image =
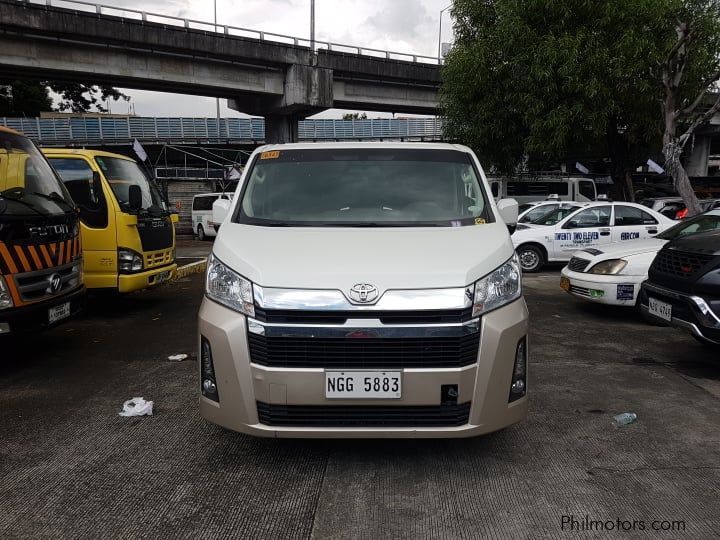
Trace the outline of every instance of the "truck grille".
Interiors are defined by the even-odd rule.
[[[577,257],[572,257],[568,264],[568,269],[572,271],[578,272],[582,272],[586,269],[590,262],[588,260]]]
[[[80,269],[81,261],[77,261],[63,266],[18,274],[17,273],[14,277],[22,302],[34,302],[57,296],[76,288],[80,283]],[[50,293],[52,280],[56,274],[59,278],[59,288]]]
[[[711,261],[715,257],[712,255],[683,252],[674,250],[664,249],[658,253],[652,265],[652,269],[663,274],[684,278],[692,278],[697,272]]]
[[[145,268],[148,269],[160,266],[171,264],[173,261],[173,249],[161,250],[163,251],[152,252],[145,254]]]
[[[456,337],[384,338],[363,337],[361,329],[357,334],[351,337],[335,338],[291,337],[271,337],[250,333],[248,335],[251,362],[262,365],[276,367],[368,368],[385,368],[461,367],[477,362],[480,333],[476,332]]]
[[[446,427],[461,426],[468,423],[471,403],[421,406],[368,406],[354,405],[350,406],[336,405],[280,405],[257,402],[257,409],[260,423],[271,426],[343,427]]]

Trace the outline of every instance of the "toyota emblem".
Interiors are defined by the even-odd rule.
[[[60,289],[62,285],[62,279],[60,275],[55,273],[50,276],[48,281],[49,285],[48,286],[47,292],[51,294],[56,294]]]
[[[364,304],[371,303],[378,298],[378,289],[373,285],[366,283],[359,283],[352,286],[349,292],[350,299],[354,302]]]

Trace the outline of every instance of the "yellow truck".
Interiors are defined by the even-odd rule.
[[[173,278],[177,268],[175,260],[175,234],[174,225],[178,216],[169,212],[167,206],[154,182],[148,178],[134,160],[125,156],[102,151],[79,149],[48,149],[43,151],[77,204],[80,211],[84,264],[85,282],[87,289],[108,289],[125,293],[156,286]]]
[[[42,154],[28,138],[14,131],[0,127],[0,336],[25,331],[31,331],[59,323],[79,311],[84,301],[81,240],[78,213],[70,195]]]

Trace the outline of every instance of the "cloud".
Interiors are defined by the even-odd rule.
[[[396,0],[385,3],[383,7],[364,21],[363,26],[371,32],[379,34],[389,40],[413,42],[417,42],[428,35],[428,30],[433,22],[427,10],[420,0]]]

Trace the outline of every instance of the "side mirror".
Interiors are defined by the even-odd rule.
[[[506,224],[511,234],[514,233],[517,226],[519,209],[518,202],[514,199],[502,199],[496,204],[501,218]]]
[[[232,203],[226,199],[218,199],[213,202],[212,211],[212,220],[216,228],[219,228],[220,224],[223,222],[229,211]]]
[[[573,220],[570,220],[564,227],[564,228],[573,229],[578,227],[578,222]]]
[[[128,202],[130,210],[135,212],[139,211],[142,207],[142,192],[140,186],[136,185],[131,185],[129,188],[128,198]]]

